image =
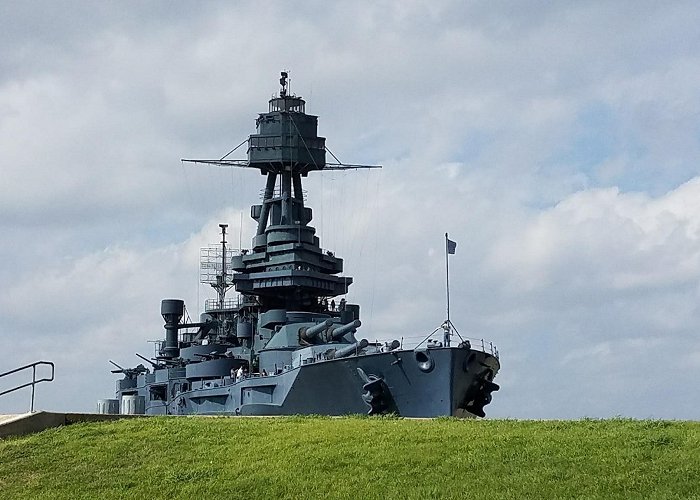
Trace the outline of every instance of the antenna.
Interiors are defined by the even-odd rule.
[[[212,245],[200,248],[200,282],[209,285],[217,291],[217,298],[215,304],[211,304],[209,300],[206,301],[205,310],[211,309],[224,308],[226,292],[233,286],[232,273],[227,264],[236,252],[227,247],[227,224],[218,224],[221,229],[222,239],[219,245]]]
[[[287,86],[288,72],[282,70],[281,75],[280,82],[281,86],[280,97],[284,97],[283,98],[287,96]]]
[[[221,265],[220,284],[217,290],[219,297],[219,305],[221,309],[223,309],[226,290],[227,289],[224,285],[226,281],[226,228],[229,226],[226,224],[218,224],[221,229],[222,237],[221,246],[222,244],[221,257]]]

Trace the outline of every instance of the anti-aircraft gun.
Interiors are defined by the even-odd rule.
[[[136,379],[138,375],[150,372],[143,364],[139,364],[134,368],[124,368],[113,361],[109,359],[109,362],[117,368],[116,370],[111,370],[111,373],[115,373],[122,374],[128,379]]]

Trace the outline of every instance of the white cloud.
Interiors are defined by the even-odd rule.
[[[510,234],[506,234],[496,248],[489,264],[504,275],[504,279],[510,276],[514,287],[530,291],[548,289],[559,279],[565,278],[568,284],[562,285],[573,291],[635,291],[651,290],[695,283],[700,275],[700,246],[698,242],[700,218],[696,198],[700,191],[700,181],[696,178],[662,197],[653,199],[646,195],[621,193],[615,188],[586,190],[572,195],[551,209],[539,213],[529,223]]]
[[[370,337],[395,337],[432,330],[444,316],[442,241],[446,230],[460,245],[452,260],[453,318],[465,335],[497,341],[502,355],[501,391],[493,400],[491,415],[546,417],[596,415],[699,417],[692,381],[698,377],[699,203],[698,153],[700,60],[696,32],[697,4],[686,2],[658,6],[627,2],[552,6],[549,2],[489,4],[401,2],[330,5],[317,3],[261,9],[254,4],[206,4],[174,8],[168,3],[55,7],[52,2],[8,6],[0,19],[0,228],[4,236],[0,245],[0,340],[11,348],[0,355],[1,368],[43,357],[59,362],[56,391],[39,393],[51,407],[91,409],[95,398],[110,395],[112,386],[105,362],[110,356],[127,362],[163,330],[157,307],[161,297],[184,296],[192,313],[206,291],[196,286],[198,246],[216,238],[218,222],[238,225],[240,211],[256,201],[262,178],[254,173],[179,165],[178,158],[221,156],[251,133],[256,112],[264,111],[280,69],[291,69],[292,89],[306,98],[331,149],[345,161],[385,164],[384,172],[327,173],[306,182],[322,244],[344,258],[355,283],[349,297],[363,306],[363,331]],[[0,407],[25,404],[15,397],[0,401]],[[252,223],[246,219],[242,245],[249,241]]]

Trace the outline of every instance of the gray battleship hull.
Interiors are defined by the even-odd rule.
[[[338,415],[371,413],[378,398],[384,406],[375,413],[393,413],[409,417],[462,416],[481,416],[480,411],[488,401],[478,401],[484,391],[483,384],[491,381],[499,369],[498,359],[491,354],[467,348],[451,347],[420,351],[400,350],[311,363],[287,370],[277,375],[249,377],[238,381],[230,377],[198,382],[190,381],[191,390],[179,393],[171,401],[149,401],[150,383],[123,392],[142,395],[147,399],[145,414],[270,415],[315,414]],[[373,391],[366,387],[369,380],[382,389]],[[169,380],[170,386],[183,383],[184,379]]]
[[[124,377],[117,384],[117,400],[104,400],[102,408],[118,408],[123,413],[190,415],[197,414],[264,415],[317,414],[395,414],[411,417],[460,416],[485,416],[483,409],[491,400],[491,393],[500,387],[492,381],[500,367],[497,348],[477,338],[481,348],[473,349],[469,339],[463,339],[450,320],[448,286],[447,319],[417,345],[404,344],[404,337],[380,344],[355,335],[362,324],[359,305],[345,301],[353,278],[343,274],[343,259],[323,247],[312,225],[313,211],[307,204],[302,180],[314,172],[382,167],[378,165],[343,164],[326,162],[325,138],[318,135],[318,116],[306,114],[305,99],[288,93],[286,72],[281,72],[280,93],[268,101],[268,112],[257,115],[255,133],[248,137],[248,159],[227,159],[236,148],[218,160],[183,160],[202,164],[255,169],[266,178],[261,204],[252,204],[250,216],[257,224],[250,248],[233,251],[227,247],[227,224],[221,224],[221,243],[200,250],[200,283],[212,286],[218,297],[206,301],[198,322],[190,319],[182,299],[165,299],[160,303],[166,336],[156,344],[155,358],[139,357],[151,365],[125,368],[111,362]],[[446,271],[457,244],[445,235]],[[235,287],[236,299],[226,299],[226,293]]]

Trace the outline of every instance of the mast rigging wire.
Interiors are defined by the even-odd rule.
[[[221,161],[225,159],[232,153],[234,152],[244,144],[248,142],[248,138],[247,138],[234,148],[221,158],[220,159],[219,161]]]

